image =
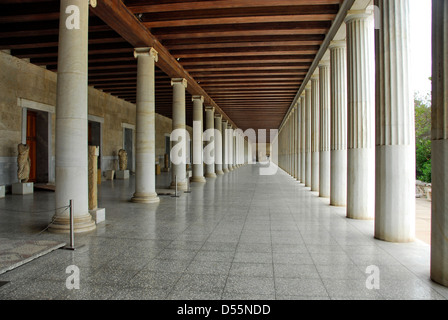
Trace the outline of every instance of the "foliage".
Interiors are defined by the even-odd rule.
[[[416,94],[415,97],[415,119],[416,141],[416,169],[417,179],[427,183],[431,182],[431,106],[430,95],[423,96]]]

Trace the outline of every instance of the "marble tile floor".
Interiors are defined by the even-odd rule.
[[[191,184],[192,193],[177,198],[162,196],[159,205],[136,204],[129,202],[134,190],[134,180],[116,181],[103,181],[99,189],[99,206],[106,208],[106,222],[99,225],[93,232],[76,236],[76,246],[85,245],[76,252],[57,250],[0,276],[0,282],[7,281],[6,285],[0,287],[0,299],[57,299],[122,300],[126,299],[165,300],[228,300],[389,299],[448,299],[448,289],[430,281],[429,276],[430,246],[420,241],[408,244],[387,243],[373,239],[373,221],[356,221],[345,218],[345,208],[330,207],[328,200],[320,198],[280,170],[275,176],[261,176],[257,165],[243,167],[216,179],[208,179],[207,185]],[[42,231],[51,220],[54,203],[54,192],[37,192],[33,195],[21,196],[8,195],[0,201],[0,238],[68,241],[68,235],[57,235]],[[66,267],[76,265],[80,271],[80,290],[66,289]],[[366,268],[373,265],[378,267],[380,288],[372,290],[366,288],[367,275]],[[158,187],[165,188],[169,181],[169,174],[158,176]]]

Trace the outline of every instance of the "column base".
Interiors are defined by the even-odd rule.
[[[156,193],[145,194],[139,193],[135,193],[132,199],[131,198],[131,202],[138,203],[145,203],[147,204],[152,203],[156,203],[160,202],[160,200]]]
[[[74,233],[82,233],[92,231],[96,229],[96,225],[90,214],[79,216],[74,216]],[[69,216],[64,216],[62,217],[56,217],[51,225],[48,230],[52,233],[65,234],[70,233],[70,220]]]
[[[197,176],[199,177],[192,177],[190,181],[192,182],[199,183],[206,183],[206,181],[205,177],[201,176]]]
[[[349,149],[347,155],[347,166],[348,170],[347,179],[347,218],[359,220],[374,220],[375,202],[375,148],[360,148],[358,149]]]
[[[223,169],[224,174],[225,173],[229,173],[229,171],[226,167],[225,169]]]
[[[448,189],[448,173],[446,169],[446,164],[448,160],[448,140],[432,140],[432,168],[433,172],[432,179],[432,217],[431,221],[432,226],[431,239],[431,279],[436,282],[444,286],[448,287],[448,243],[446,233],[448,222],[448,200],[446,196]]]
[[[217,175],[214,173],[207,173],[205,176],[205,178],[217,178]]]
[[[376,146],[376,176],[375,183],[376,187],[375,198],[375,238],[384,241],[398,243],[404,243],[413,242],[415,238],[415,147],[412,145],[396,145],[390,146]]]
[[[187,182],[177,182],[177,190],[180,191],[188,191],[188,187]],[[170,186],[170,189],[176,189],[176,183],[174,182],[172,182]]]
[[[224,172],[221,170],[219,170],[215,172],[217,173],[215,174],[220,175],[224,175]]]

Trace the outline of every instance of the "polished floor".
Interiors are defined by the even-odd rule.
[[[420,241],[408,244],[394,244],[373,239],[373,222],[345,219],[345,208],[329,207],[327,199],[322,199],[281,171],[274,176],[259,176],[259,166],[243,167],[216,179],[209,179],[206,185],[191,184],[192,193],[184,194],[179,198],[162,195],[160,205],[143,205],[128,202],[133,192],[133,177],[128,181],[103,181],[100,188],[100,207],[106,207],[107,222],[98,225],[97,231],[76,236],[76,246],[85,245],[74,252],[57,250],[0,276],[0,281],[9,282],[0,288],[0,299],[218,299],[232,300],[245,299],[280,300],[295,299],[448,299],[448,289],[429,281],[430,246]],[[8,196],[0,201],[0,238],[56,240],[68,241],[68,235],[53,235],[43,230],[51,219],[54,205],[54,192],[37,192],[28,196]],[[66,288],[66,267],[76,265],[80,271],[80,290]],[[365,272],[369,266],[378,266],[379,276],[375,280],[380,289],[367,289],[367,283],[371,283],[370,273]],[[158,185],[163,188],[167,183],[167,176],[158,176]]]

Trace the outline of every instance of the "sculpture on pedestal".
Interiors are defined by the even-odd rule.
[[[119,161],[119,170],[122,171],[128,170],[127,169],[127,153],[124,149],[120,149],[118,153]]]
[[[18,156],[17,161],[18,169],[17,173],[19,182],[24,183],[28,182],[30,173],[30,168],[31,164],[29,156],[29,146],[25,144],[19,144],[18,147]]]

